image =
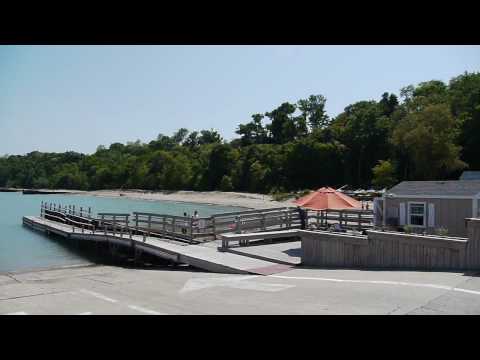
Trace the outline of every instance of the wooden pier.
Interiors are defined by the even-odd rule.
[[[130,248],[135,254],[142,252],[178,263],[186,264],[209,271],[227,273],[248,273],[269,274],[286,270],[285,266],[273,261],[248,257],[228,252],[229,241],[236,241],[241,246],[248,246],[251,240],[294,238],[303,225],[297,208],[287,207],[258,210],[250,210],[213,215],[209,217],[197,218],[143,212],[123,213],[111,213],[101,212],[95,215],[90,208],[41,202],[40,216],[23,216],[23,224],[33,229],[48,233],[52,233],[77,241],[92,241],[96,243],[106,243],[110,246],[124,246]],[[309,212],[305,220],[306,226],[322,228],[337,220],[342,226],[360,229],[370,221],[366,212],[329,211]],[[221,246],[207,246],[210,242],[215,241],[218,236],[223,240]]]

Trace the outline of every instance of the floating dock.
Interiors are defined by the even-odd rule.
[[[65,238],[82,241],[104,242],[117,245],[125,246],[178,263],[187,264],[197,268],[212,272],[236,274],[255,274],[268,275],[289,270],[293,265],[281,264],[277,262],[254,258],[228,252],[222,252],[211,246],[201,245],[190,245],[175,243],[170,239],[138,235],[130,235],[101,230],[88,230],[35,216],[23,216],[23,224],[32,229],[43,232],[56,234]]]

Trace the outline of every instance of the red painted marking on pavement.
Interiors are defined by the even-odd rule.
[[[250,273],[253,273],[263,275],[269,275],[284,272],[290,270],[295,266],[291,265],[277,264],[278,265],[274,265],[265,267],[250,269],[246,270]]]

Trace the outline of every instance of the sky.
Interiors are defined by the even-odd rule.
[[[252,114],[269,112],[284,102],[294,103],[313,94],[325,95],[327,114],[335,117],[348,105],[361,100],[379,100],[383,92],[398,93],[402,87],[430,80],[446,81],[465,72],[480,72],[480,46],[263,46],[134,46],[0,46],[0,154],[24,154],[32,151],[53,152],[75,151],[85,153],[94,153],[98,145],[140,140],[148,143],[160,134],[170,135],[183,126],[189,130],[216,129],[227,140],[234,139],[238,124],[249,122]]]

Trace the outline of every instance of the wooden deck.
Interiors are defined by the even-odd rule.
[[[49,233],[54,233],[65,238],[74,239],[81,241],[95,241],[106,242],[130,247],[134,247],[147,253],[177,262],[190,265],[204,270],[221,273],[252,274],[261,274],[266,275],[288,270],[291,266],[279,265],[278,263],[244,256],[226,252],[219,252],[216,248],[200,245],[190,245],[174,243],[172,240],[138,235],[127,236],[121,233],[87,230],[68,225],[34,216],[25,216],[23,219],[23,224],[33,229]]]
[[[297,208],[288,207],[239,211],[228,213],[216,214],[209,217],[199,218],[140,212],[126,213],[98,213],[94,215],[90,208],[86,208],[41,202],[40,216],[26,216],[22,219],[25,226],[45,232],[57,234],[65,238],[81,241],[106,242],[114,253],[116,245],[127,247],[133,250],[143,252],[179,263],[187,264],[208,271],[224,273],[245,273],[268,274],[283,271],[299,262],[282,253],[287,250],[274,247],[242,251],[237,247],[231,250],[229,242],[235,242],[243,248],[252,241],[258,243],[266,240],[271,243],[273,239],[297,240],[298,235],[304,221],[307,228],[323,228],[336,221],[344,228],[361,229],[371,225],[371,211],[356,210],[322,211],[308,212],[303,221]],[[217,237],[221,239],[221,246],[218,247]]]

